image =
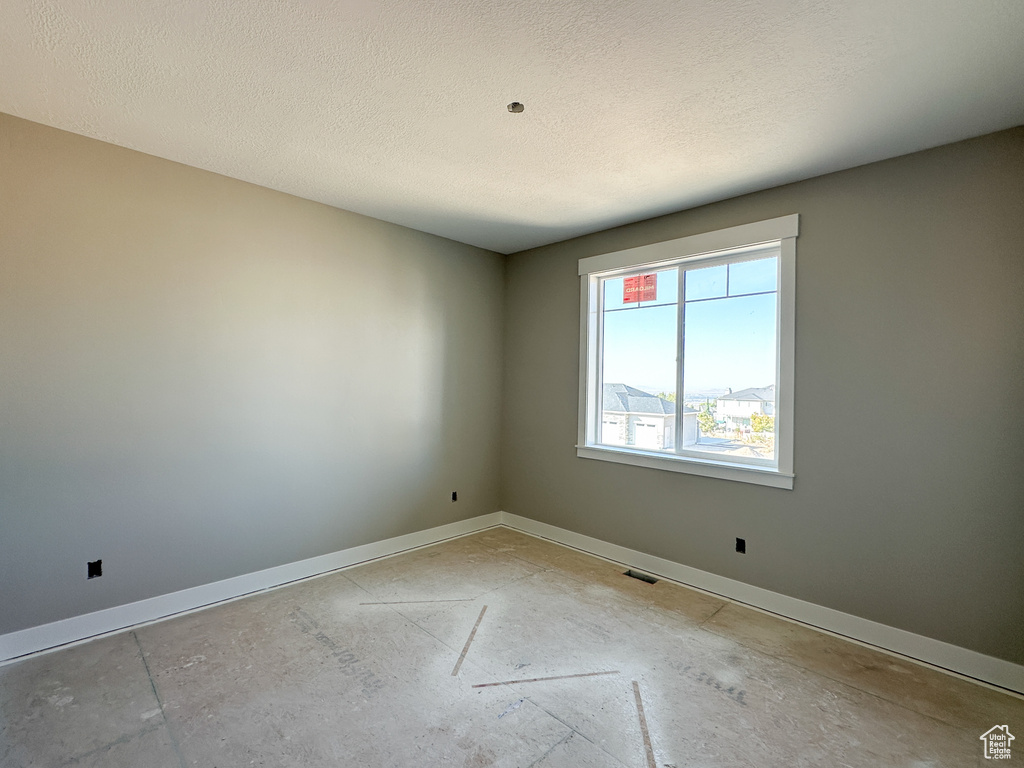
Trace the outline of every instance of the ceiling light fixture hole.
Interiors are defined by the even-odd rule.
[[[507,108],[510,113],[519,113],[523,112],[525,107],[522,103],[517,101],[513,101],[507,105]]]

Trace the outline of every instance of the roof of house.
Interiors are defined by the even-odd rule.
[[[753,388],[748,388],[725,395],[720,396],[718,400],[756,401],[771,402],[775,402],[775,387],[772,385],[767,387]]]
[[[659,396],[624,384],[612,383],[605,383],[603,387],[603,402],[602,406],[604,411],[633,413],[656,414],[670,415],[675,413],[675,403]],[[696,413],[693,409],[684,406],[684,413]]]

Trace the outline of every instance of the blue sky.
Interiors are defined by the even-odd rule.
[[[689,271],[686,276],[685,377],[686,389],[691,392],[715,389],[758,387],[774,383],[776,293],[738,296],[734,294],[775,290],[776,258],[770,258],[731,265],[727,274],[725,265]],[[678,286],[677,270],[673,269],[659,272],[657,301],[630,307],[622,303],[623,278],[605,281],[604,381],[670,392],[675,392],[676,329]],[[730,295],[726,297],[726,276]]]

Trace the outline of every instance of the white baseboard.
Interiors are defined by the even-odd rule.
[[[42,651],[69,645],[160,620],[340,569],[481,530],[501,524],[501,513],[495,512],[429,529],[355,547],[143,600],[0,635],[0,663]]]
[[[505,526],[559,543],[655,575],[822,630],[1011,691],[1024,694],[1024,666],[989,656],[957,646],[761,588],[510,513],[501,512],[501,521]]]
[[[0,635],[0,664],[35,653],[63,647],[165,619],[355,565],[500,525],[534,535],[813,627],[1011,691],[1024,693],[1024,666],[774,592],[507,512],[497,512],[272,568],[14,632]]]

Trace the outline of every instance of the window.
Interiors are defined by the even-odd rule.
[[[604,460],[792,489],[795,244],[799,216],[793,215],[580,260],[581,283],[581,369],[578,456]]]

